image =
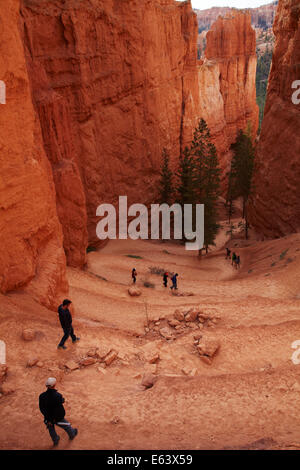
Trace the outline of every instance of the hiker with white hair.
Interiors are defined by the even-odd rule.
[[[65,419],[65,410],[63,404],[65,401],[63,397],[55,388],[56,383],[56,379],[52,377],[47,379],[46,384],[47,390],[39,396],[39,407],[41,412],[44,416],[44,423],[45,423],[53,442],[54,446],[58,445],[60,438],[56,432],[55,426],[58,426],[65,430],[68,435],[70,440],[74,439],[78,433],[78,430],[76,428],[72,428],[71,424]]]

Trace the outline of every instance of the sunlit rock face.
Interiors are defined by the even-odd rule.
[[[252,202],[251,213],[251,221],[259,231],[268,236],[281,236],[299,230],[300,226],[300,168],[299,164],[300,146],[300,106],[299,102],[300,94],[297,90],[300,86],[292,89],[294,82],[300,80],[300,6],[297,0],[283,0],[279,3],[273,31],[277,35],[269,81],[267,99],[261,134],[257,151],[258,169],[255,181],[256,194]]]

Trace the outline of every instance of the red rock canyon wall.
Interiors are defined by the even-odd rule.
[[[96,241],[96,207],[103,202],[116,202],[119,195],[128,195],[129,202],[154,202],[153,188],[158,177],[163,146],[168,149],[174,162],[183,147],[191,142],[194,127],[200,117],[204,117],[211,129],[225,174],[229,161],[229,149],[239,127],[245,127],[249,118],[256,130],[258,112],[255,100],[255,40],[248,17],[238,13],[229,19],[217,21],[208,37],[207,60],[197,63],[197,20],[189,1],[181,3],[170,0],[20,0],[20,11],[16,0],[0,4],[1,20],[1,79],[6,81],[9,92],[8,105],[0,105],[2,123],[1,178],[1,238],[2,242],[0,277],[2,292],[24,285],[35,286],[35,279],[43,277],[44,288],[54,295],[56,288],[65,286],[62,241],[69,265],[84,266],[87,245]],[[26,223],[18,223],[21,212]]]
[[[261,134],[257,150],[258,168],[256,180],[256,194],[251,209],[251,221],[257,229],[267,236],[281,236],[296,231],[300,229],[300,168],[299,164],[300,146],[300,104],[292,103],[292,95],[297,90],[292,88],[293,81],[300,80],[300,5],[298,0],[280,0],[274,25],[274,32],[276,36],[276,41],[269,81],[267,99]]]

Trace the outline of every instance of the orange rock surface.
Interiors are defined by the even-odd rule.
[[[258,123],[258,107],[256,103],[256,92],[255,83],[257,59],[256,54],[256,39],[255,32],[251,26],[251,14],[233,11],[224,18],[219,17],[207,34],[207,45],[205,53],[210,69],[216,68],[215,74],[219,76],[219,89],[221,105],[219,121],[216,117],[216,111],[211,108],[211,117],[207,119],[213,134],[216,134],[216,144],[219,151],[221,165],[224,171],[229,169],[230,155],[228,151],[231,145],[235,140],[238,130],[247,128],[247,123],[251,123],[253,137],[257,135]],[[220,124],[223,120],[225,128],[221,129]],[[217,126],[214,125],[214,120]]]
[[[247,16],[240,14],[230,19],[217,21],[208,37],[208,59],[197,63],[197,19],[190,2],[179,3],[172,0],[140,0],[116,2],[112,0],[67,0],[60,2],[53,0],[20,0],[20,10],[18,2],[9,2],[0,9],[3,16],[1,76],[8,88],[8,105],[1,105],[2,132],[1,172],[2,244],[0,276],[1,291],[5,292],[29,284],[48,304],[55,296],[58,285],[65,290],[63,245],[69,265],[81,267],[85,264],[87,245],[96,242],[96,207],[103,202],[116,202],[119,195],[127,195],[129,204],[136,202],[150,203],[155,201],[155,184],[158,178],[163,146],[169,150],[173,165],[183,147],[191,142],[194,127],[202,116],[208,121],[225,175],[229,160],[229,149],[238,129],[251,119],[256,130],[257,110],[255,102],[255,36]],[[7,8],[13,12],[8,22]]]
[[[258,148],[258,170],[255,183],[256,187],[256,193],[251,210],[251,221],[255,227],[267,236],[280,236],[300,229],[300,195],[299,191],[300,179],[299,157],[300,153],[300,104],[294,104],[291,97],[296,90],[292,88],[293,82],[300,79],[300,6],[297,0],[280,0],[274,27],[276,41],[268,88],[268,92],[264,118]]]
[[[0,10],[1,37],[0,46],[0,78],[6,85],[6,104],[1,104],[0,115],[0,168],[0,291],[4,293],[24,286],[36,299],[49,307],[60,292],[67,289],[65,277],[65,256],[62,245],[62,231],[56,214],[55,193],[51,169],[43,148],[40,126],[33,107],[27,73],[22,40],[18,27],[19,15],[19,3],[13,0],[7,0]]]

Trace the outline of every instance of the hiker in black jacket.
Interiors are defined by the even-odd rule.
[[[70,440],[74,439],[78,433],[78,431],[76,428],[72,428],[71,424],[65,419],[65,410],[63,404],[65,400],[62,396],[55,388],[56,382],[56,378],[48,378],[46,382],[47,391],[39,395],[39,407],[41,412],[44,416],[44,421],[51,437],[53,441],[54,446],[58,445],[60,438],[57,434],[55,430],[55,425],[59,426],[66,431],[68,435]]]
[[[64,335],[61,340],[58,346],[58,348],[66,349],[65,345],[64,344],[70,335],[73,343],[80,340],[80,338],[75,336],[74,331],[72,325],[72,317],[68,307],[71,303],[71,301],[67,299],[65,299],[58,309],[60,323],[64,332]]]

